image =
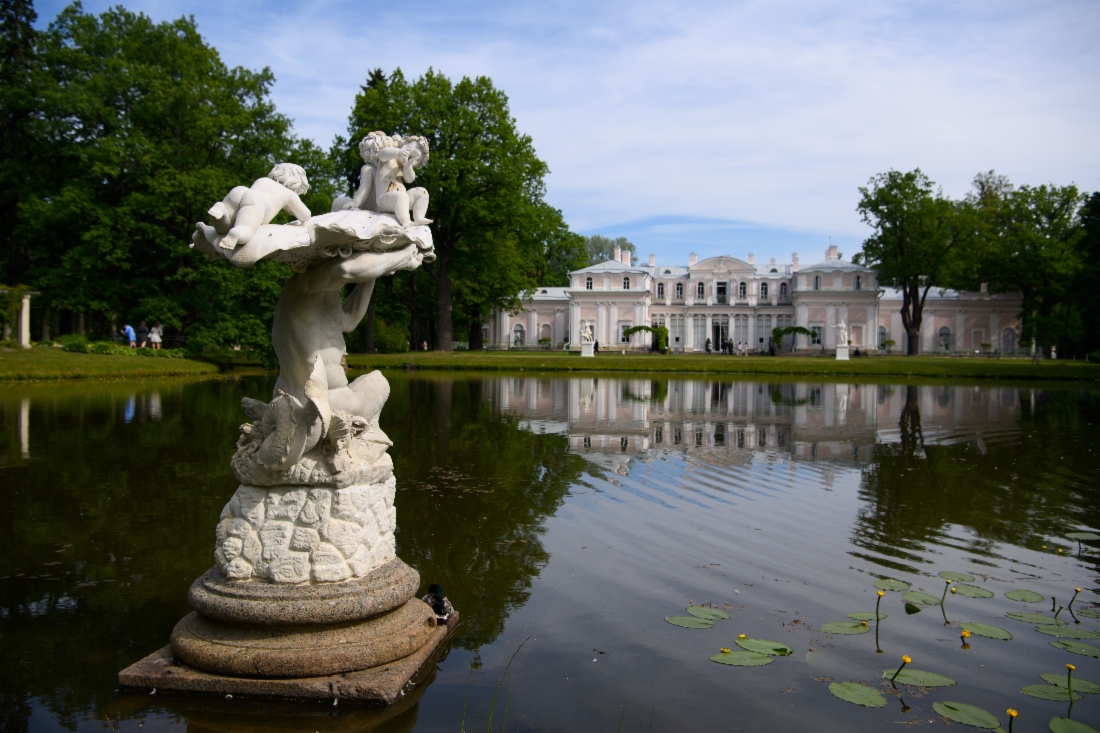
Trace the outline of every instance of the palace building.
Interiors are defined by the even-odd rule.
[[[700,260],[691,253],[686,265],[658,265],[652,254],[647,265],[631,265],[630,251],[616,251],[613,259],[570,273],[570,287],[538,287],[519,313],[495,312],[483,329],[484,343],[500,348],[530,348],[538,345],[579,350],[582,331],[589,325],[602,350],[648,351],[653,337],[644,331],[626,337],[625,330],[638,325],[665,326],[669,331],[669,347],[676,352],[702,352],[720,349],[727,341],[743,345],[748,354],[768,351],[774,327],[802,326],[814,335],[787,336],[776,348],[785,352],[835,351],[838,325],[844,322],[851,346],[864,352],[905,351],[908,346],[900,315],[902,293],[879,286],[875,270],[841,259],[836,245],[829,247],[822,262],[801,267],[796,253],[789,263],[757,263],[751,252],[744,261],[727,255]],[[921,353],[965,353],[982,352],[1017,353],[1019,342],[1021,296],[933,289],[927,296],[921,332]]]

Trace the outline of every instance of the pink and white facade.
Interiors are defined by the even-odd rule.
[[[602,350],[648,351],[652,337],[644,332],[625,338],[622,331],[636,325],[667,326],[670,346],[676,352],[705,352],[708,339],[714,350],[726,341],[745,345],[749,353],[767,351],[773,328],[797,325],[812,331],[814,336],[787,337],[781,347],[785,351],[833,351],[836,347],[837,324],[844,322],[852,348],[867,352],[882,350],[893,340],[892,350],[905,350],[907,339],[900,320],[901,293],[880,287],[874,270],[840,259],[836,246],[830,246],[823,262],[801,268],[796,253],[789,264],[757,263],[751,253],[743,260],[725,255],[700,261],[691,253],[687,265],[659,265],[651,254],[648,265],[631,265],[629,252],[617,252],[614,259],[570,273],[571,286],[538,288],[519,313],[496,312],[484,328],[485,343],[500,348],[528,348],[540,343],[555,348],[580,349],[580,333],[589,324]],[[921,353],[996,351],[1016,353],[1019,343],[1021,298],[1015,295],[946,291],[934,288],[927,297],[921,333]]]

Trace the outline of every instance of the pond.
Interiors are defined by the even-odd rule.
[[[421,573],[422,585],[439,581],[463,620],[437,667],[394,708],[383,712],[329,705],[117,694],[116,672],[165,644],[174,623],[187,612],[186,588],[212,564],[214,523],[236,486],[228,465],[241,421],[240,398],[269,398],[271,379],[58,384],[0,387],[0,478],[5,506],[0,525],[0,730],[255,731],[500,731],[506,714],[508,731],[884,730],[898,723],[934,725],[936,702],[959,701],[988,709],[1007,727],[1006,707],[1020,711],[1017,730],[1046,730],[1049,719],[1067,714],[1069,703],[1036,699],[1019,691],[1074,663],[1078,678],[1100,683],[1100,660],[1050,646],[1064,640],[1004,614],[1022,611],[1052,617],[1082,587],[1082,593],[1053,628],[1100,633],[1100,542],[1078,544],[1063,535],[1100,526],[1100,485],[1096,478],[1100,392],[1090,387],[1032,388],[1015,385],[930,385],[812,382],[393,374],[381,425],[391,438],[398,485],[398,554]],[[894,578],[934,597],[935,605],[909,604],[894,590],[882,598],[883,620],[854,636],[821,630],[855,612],[874,612],[880,578]],[[722,647],[738,652],[739,634],[788,646],[793,653],[756,668],[710,662]],[[949,688],[890,687],[880,676],[907,655],[915,668],[949,676],[959,683]],[[864,708],[832,696],[829,684],[848,680],[888,693],[883,708]],[[703,604],[730,614],[709,628],[689,629],[665,622]],[[1100,725],[1100,695],[1087,695],[1072,707],[1074,720]],[[1009,642],[973,634],[964,650],[960,625],[980,623],[1008,630]],[[947,596],[941,570],[974,576]],[[1037,603],[1014,602],[1004,594],[1028,589],[1044,597]],[[962,585],[988,589],[993,597],[968,597]]]

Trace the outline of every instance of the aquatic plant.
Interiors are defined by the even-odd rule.
[[[857,682],[833,682],[829,687],[829,691],[836,697],[847,702],[871,708],[880,708],[886,706],[886,699],[879,691]]]
[[[1000,728],[999,720],[994,715],[983,709],[966,703],[948,701],[934,703],[933,708],[937,713],[950,720],[974,727],[994,730]]]
[[[902,664],[894,674],[890,677],[890,681],[893,682],[907,665],[913,660],[907,655],[903,655],[902,660]]]

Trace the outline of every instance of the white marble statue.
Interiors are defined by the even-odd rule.
[[[428,225],[432,221],[426,217],[429,200],[429,193],[422,187],[407,189],[405,184],[415,181],[415,170],[425,164],[429,157],[429,147],[427,139],[421,136],[388,135],[376,130],[362,139],[359,149],[364,162],[360,172],[360,185],[354,196],[337,198],[333,204],[333,211],[358,209],[393,214],[403,227]]]
[[[290,264],[295,273],[284,284],[276,307],[272,338],[281,369],[270,403],[244,398],[242,404],[251,421],[243,425],[231,466],[242,485],[224,510],[217,531],[215,558],[218,566],[231,580],[257,578],[279,583],[332,582],[362,577],[394,558],[393,464],[386,451],[391,443],[378,426],[378,417],[389,394],[388,381],[377,371],[348,382],[341,362],[346,350],[343,334],[354,330],[366,313],[377,279],[434,260],[432,235],[425,217],[428,195],[423,189],[406,190],[398,178],[411,183],[414,169],[427,161],[427,141],[418,137],[375,139],[369,136],[372,154],[370,188],[380,191],[373,211],[353,205],[313,217],[298,196],[309,188],[302,168],[282,163],[250,188],[238,187],[210,210],[213,224],[197,224],[192,246],[211,257],[246,267],[266,258]],[[279,210],[287,210],[299,220],[283,226],[270,223]],[[347,285],[354,286],[346,298],[340,296]]]
[[[586,322],[583,327],[582,332],[582,343],[593,343],[594,339],[592,324],[590,322]]]
[[[837,345],[842,346],[848,345],[848,331],[845,323],[842,319],[834,328],[836,332]]]

